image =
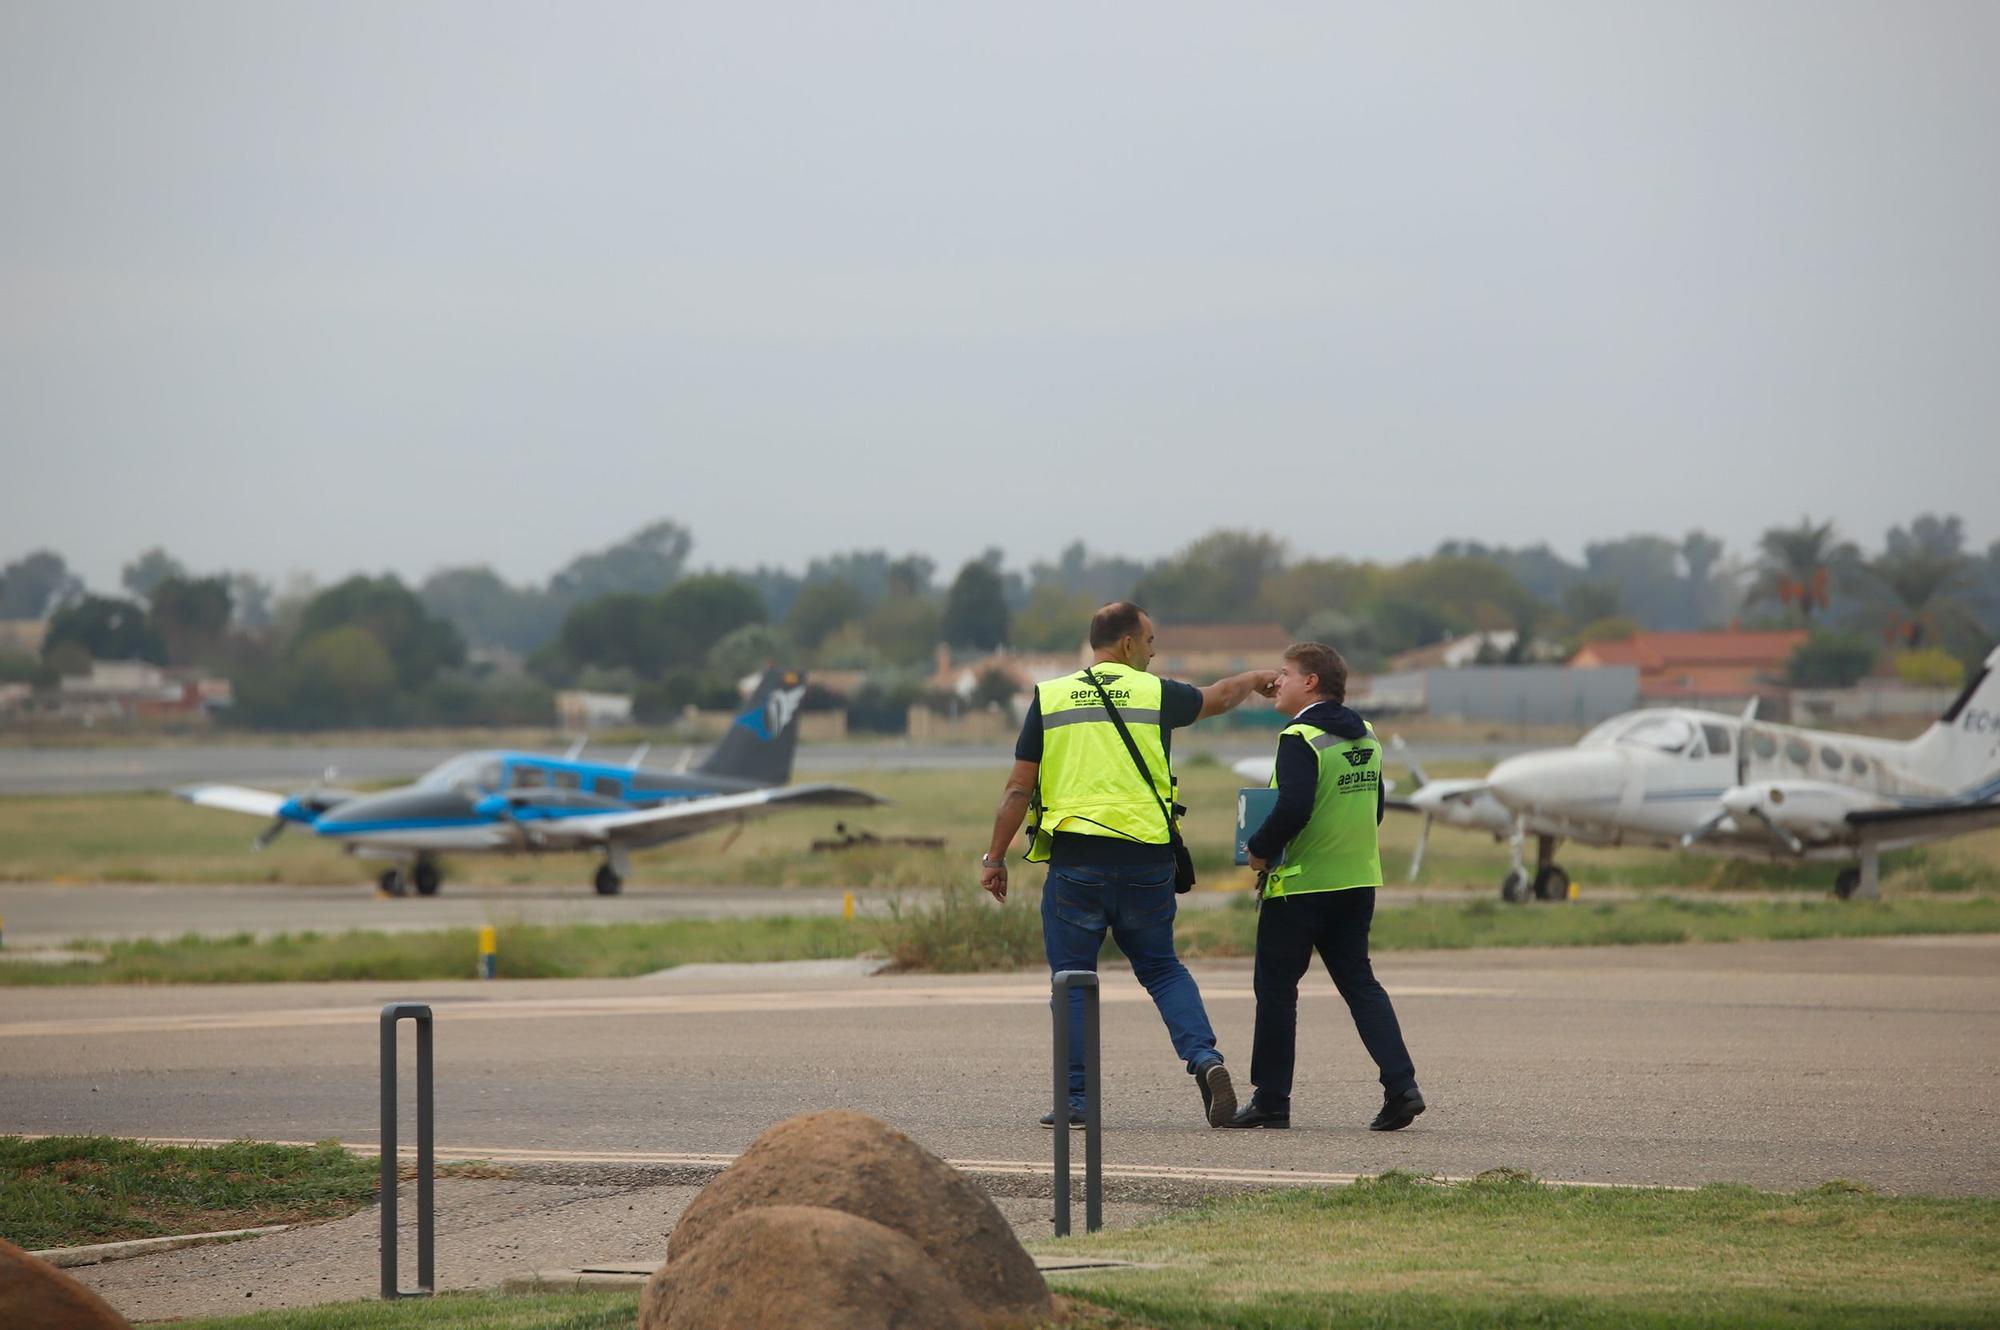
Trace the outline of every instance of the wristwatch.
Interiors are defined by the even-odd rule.
[[[989,869],[997,867],[1004,869],[1005,865],[1004,856],[998,861],[993,860],[988,853],[983,853],[980,857],[980,866],[984,869]]]

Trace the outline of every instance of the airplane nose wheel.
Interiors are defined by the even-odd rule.
[[[1837,898],[1843,900],[1852,899],[1858,889],[1861,875],[1859,868],[1851,867],[1841,870],[1836,876],[1833,890]]]
[[[382,871],[378,879],[378,888],[383,894],[396,897],[407,895],[408,887],[403,874],[400,868],[392,867]]]
[[[1524,868],[1509,869],[1501,884],[1501,895],[1503,900],[1509,903],[1524,903],[1530,899],[1530,879]]]
[[[598,869],[593,880],[596,893],[602,896],[618,895],[622,889],[622,877],[607,863]]]

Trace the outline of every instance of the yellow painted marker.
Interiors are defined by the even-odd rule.
[[[495,978],[497,954],[497,939],[495,927],[488,925],[482,927],[479,934],[479,977],[483,979]]]
[[[1580,900],[1580,884],[1572,880],[1568,885],[1567,892],[1567,899],[1572,902]]]
[[[855,911],[855,902],[854,893],[850,890],[846,890],[843,896],[843,919],[851,921],[854,917]]]

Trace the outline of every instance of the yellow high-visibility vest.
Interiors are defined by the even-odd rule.
[[[1376,812],[1381,785],[1381,746],[1371,725],[1365,723],[1366,735],[1349,741],[1306,723],[1293,724],[1280,734],[1304,737],[1319,761],[1314,807],[1310,819],[1285,849],[1285,862],[1270,872],[1265,887],[1266,898],[1382,885]],[[1270,784],[1278,786],[1275,771]]]
[[[1032,862],[1047,862],[1056,832],[1103,836],[1163,846],[1170,840],[1161,804],[1172,805],[1173,788],[1161,726],[1162,681],[1156,676],[1116,663],[1090,667],[1114,705],[1151,773],[1154,789],[1144,783],[1095,686],[1079,672],[1036,684],[1044,742],[1036,798],[1041,814],[1027,858]]]

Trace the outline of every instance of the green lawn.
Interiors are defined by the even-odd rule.
[[[1360,1326],[1383,1330],[1502,1326],[1560,1330],[1733,1330],[1737,1327],[1973,1327],[2000,1323],[2000,1201],[1983,1198],[1889,1198],[1839,1183],[1789,1196],[1724,1185],[1691,1190],[1555,1188],[1501,1172],[1458,1186],[1393,1173],[1345,1188],[1277,1191],[1220,1200],[1132,1229],[1032,1244],[1039,1253],[1116,1257],[1153,1266],[1058,1277],[1056,1290],[1103,1309],[1095,1330],[1288,1330]],[[628,1293],[525,1297],[453,1296],[420,1303],[362,1302],[183,1323],[191,1330],[591,1330],[632,1325],[637,1296]]]
[[[1886,1197],[1839,1185],[1787,1196],[1722,1185],[1692,1190],[1551,1188],[1505,1174],[1453,1187],[1393,1173],[1343,1189],[1274,1192],[1220,1201],[1133,1230],[1037,1244],[1038,1249],[1067,1255],[1100,1254],[1165,1266],[1067,1278],[1061,1287],[1158,1330],[1358,1326],[1420,1329],[1466,1326],[1606,1327],[1987,1326],[2000,1322],[2000,1200]]]
[[[340,1217],[373,1203],[378,1164],[350,1155],[336,1143],[300,1147],[241,1142],[215,1147],[165,1147],[106,1137],[63,1137],[32,1140],[0,1136],[0,1237],[29,1250]]]
[[[1018,891],[1004,908],[964,885],[941,893],[925,893],[849,922],[835,917],[775,917],[617,925],[506,925],[499,930],[499,973],[508,978],[625,978],[691,962],[800,960],[882,954],[905,970],[953,973],[1037,968],[1044,959],[1034,891]],[[1377,910],[1373,932],[1375,951],[1506,946],[1620,945],[1830,937],[2000,932],[2000,898],[1980,895],[1843,902],[1822,898],[1782,901],[1664,898],[1514,907],[1483,899],[1466,903],[1420,903]],[[416,980],[473,977],[478,936],[470,928],[420,933],[359,932],[118,942],[87,947],[105,957],[101,963],[8,963],[0,950],[0,986],[129,983],[307,982],[333,980]],[[1221,907],[1184,911],[1175,928],[1182,955],[1192,958],[1243,957],[1254,952],[1256,913],[1246,894]]]
[[[884,809],[783,814],[750,824],[735,839],[721,832],[642,852],[633,860],[634,883],[928,888],[973,878],[971,866],[985,848],[1005,771],[853,771],[825,776],[878,792],[894,802]],[[261,853],[250,848],[259,820],[187,805],[164,793],[0,797],[0,881],[367,883],[375,871],[295,828]],[[1828,891],[1834,866],[1731,860],[1647,849],[1596,849],[1568,846],[1560,858],[1587,895],[1596,886]],[[1249,874],[1230,863],[1237,778],[1219,763],[1190,760],[1181,771],[1189,840],[1205,885],[1248,884]],[[2000,889],[2000,830],[1886,858],[1883,885],[1888,894]],[[1507,850],[1487,837],[1438,826],[1430,837],[1424,884],[1496,890],[1507,865]],[[586,855],[464,858],[447,863],[448,882],[567,884],[586,891],[592,864]],[[832,832],[836,820],[883,835],[943,836],[942,851],[871,848],[814,854],[809,843]],[[1401,882],[1417,837],[1418,818],[1392,813],[1383,826],[1383,862],[1390,881]]]

